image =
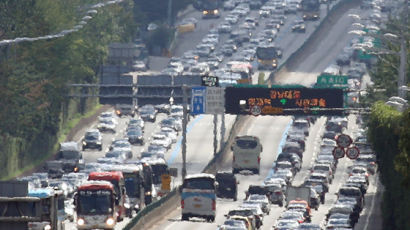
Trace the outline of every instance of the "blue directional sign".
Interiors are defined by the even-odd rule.
[[[191,114],[203,114],[205,113],[206,97],[206,87],[202,86],[198,87],[192,87],[191,112]]]

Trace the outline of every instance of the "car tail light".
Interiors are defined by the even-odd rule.
[[[304,222],[303,220],[298,220],[298,221],[300,224]]]
[[[374,165],[375,165],[375,162],[372,162],[369,164]]]
[[[181,200],[181,208],[184,209],[184,200]]]
[[[214,198],[212,201],[212,210],[215,211],[216,209],[216,202]]]
[[[281,195],[283,193],[279,191],[276,191],[275,194],[277,195]]]
[[[261,159],[258,155],[258,164],[260,164],[260,159]]]

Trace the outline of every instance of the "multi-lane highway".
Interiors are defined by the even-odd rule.
[[[254,135],[259,137],[263,146],[260,175],[238,175],[239,183],[238,201],[234,202],[229,200],[218,199],[217,210],[217,215],[214,223],[207,223],[199,219],[190,221],[180,221],[181,217],[179,208],[171,212],[163,214],[160,219],[151,229],[214,229],[225,220],[224,214],[239,205],[245,197],[244,191],[252,184],[261,184],[266,177],[272,174],[272,165],[280,151],[285,139],[293,118],[288,116],[279,116],[275,117],[266,116],[262,117],[249,117],[239,135]],[[291,62],[286,69],[275,76],[274,81],[280,84],[302,84],[308,86],[315,82],[317,74],[334,61],[339,52],[351,41],[353,35],[347,33],[353,21],[349,14],[359,12],[359,8],[351,6],[354,8],[342,10],[327,21],[322,32],[318,34],[313,45],[309,46],[299,58],[297,62]],[[200,173],[213,157],[213,115],[200,115],[191,118],[188,125],[187,148],[187,174]],[[274,44],[283,49],[283,57],[278,64],[283,63],[288,57],[300,47],[319,25],[320,21],[307,22],[307,33],[291,33],[291,22],[300,17],[300,13],[293,15],[288,15],[285,25],[280,30]],[[216,27],[229,12],[222,12],[222,18],[216,19],[202,20],[200,12],[194,11],[184,16],[198,18],[198,24],[194,32],[187,33],[179,36],[173,54],[175,56],[180,56],[186,51],[194,48],[211,29]],[[297,174],[294,183],[301,183],[308,174],[311,165],[318,150],[324,128],[325,118],[320,118],[310,129],[304,156],[302,171]],[[320,206],[318,211],[313,211],[312,223],[322,224],[327,211],[336,200],[335,194],[340,186],[347,178],[346,168],[352,163],[348,160],[342,159],[337,170],[334,181],[326,198],[326,203]],[[115,134],[103,133],[103,143],[104,147],[102,151],[86,150],[83,154],[86,163],[95,162],[98,158],[103,157],[112,140],[124,137],[125,131],[129,117],[118,118],[118,123]],[[159,130],[159,122],[167,116],[164,114],[159,114],[155,123],[146,122],[144,137],[147,141],[144,146],[133,146],[133,159],[137,159],[140,152],[146,148],[152,134]],[[177,167],[180,175],[182,165],[181,152],[181,136],[179,135],[178,140],[165,155],[169,167]],[[285,208],[273,205],[271,213],[265,217],[262,229],[271,229]],[[227,159],[221,166],[220,170],[231,170],[232,153],[228,153]],[[152,59],[150,65],[155,70],[160,70],[163,66],[163,60]],[[237,116],[225,115],[227,134]],[[75,136],[74,140],[79,142],[87,129],[95,127],[96,122],[86,127]],[[353,115],[349,119],[349,134],[357,129]],[[372,212],[374,205],[374,199],[366,203],[364,213]],[[255,35],[261,32],[265,23],[265,19],[261,19],[260,24],[252,31]],[[369,192],[376,192],[377,177],[372,177]],[[117,225],[115,229],[122,229],[130,219],[126,219]],[[368,227],[368,221],[360,219],[359,225],[364,229]],[[220,36],[220,45],[229,38],[227,34]],[[258,17],[258,10],[251,10],[248,16]],[[322,5],[321,9],[322,21],[326,12],[326,6]],[[66,224],[66,229],[76,229],[74,223]],[[181,179],[177,178],[175,185],[180,183]],[[220,128],[220,119],[218,125]]]

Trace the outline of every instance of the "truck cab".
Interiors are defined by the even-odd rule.
[[[133,104],[116,104],[115,107],[115,113],[120,117],[129,115],[128,116],[134,117],[135,115],[135,105]]]
[[[84,167],[84,163],[82,154],[78,145],[76,142],[62,142],[64,143],[60,143],[60,149],[57,156],[58,160],[62,161],[63,170],[67,173],[72,172],[77,172]]]

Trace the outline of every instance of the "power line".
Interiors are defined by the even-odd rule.
[[[71,29],[62,30],[61,32],[54,34],[47,35],[36,37],[20,37],[12,39],[1,40],[0,42],[0,46],[4,46],[23,42],[32,42],[42,40],[47,40],[59,38],[71,33],[77,32],[83,28],[87,23],[88,20],[92,19],[91,13],[92,14],[98,13],[96,9],[109,5],[119,3],[125,0],[112,0],[101,3],[95,4],[90,7],[92,10],[87,11],[87,15],[83,17],[81,21]]]

